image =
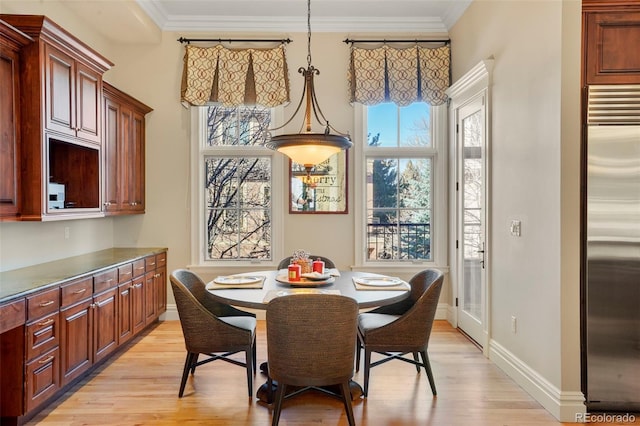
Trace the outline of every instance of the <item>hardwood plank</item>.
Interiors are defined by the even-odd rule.
[[[268,406],[246,395],[245,370],[219,361],[199,367],[189,379],[182,400],[177,397],[185,354],[180,324],[176,321],[167,321],[134,340],[130,348],[105,364],[26,424],[33,425],[226,425],[270,425],[271,411]],[[436,321],[430,343],[430,357],[438,391],[437,399],[431,395],[426,374],[417,374],[412,365],[395,361],[376,367],[371,372],[369,398],[352,402],[357,425],[372,425],[407,426],[418,425],[469,426],[521,425],[534,426],[562,425],[491,362],[464,336],[444,321]],[[346,417],[340,400],[319,393],[309,392],[285,402],[280,422],[282,426],[323,425],[347,425]],[[266,359],[265,321],[258,321],[258,364]],[[254,390],[264,382],[264,376],[259,371],[255,378]],[[354,377],[362,383],[362,369]]]

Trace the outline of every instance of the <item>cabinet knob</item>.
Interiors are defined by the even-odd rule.
[[[107,207],[111,206],[111,203],[110,202],[106,202],[105,201],[104,206]]]

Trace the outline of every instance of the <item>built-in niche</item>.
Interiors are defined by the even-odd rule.
[[[79,209],[100,210],[100,152],[98,147],[91,147],[49,138],[48,143],[48,165],[47,212],[52,213],[67,209]]]

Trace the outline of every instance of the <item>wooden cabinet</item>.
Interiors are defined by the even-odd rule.
[[[59,308],[60,304],[59,287],[48,290],[42,291],[26,298],[27,306],[27,321],[25,335],[26,358],[24,385],[25,403],[25,410],[30,412],[56,393],[60,388],[60,362],[59,351],[60,335]]]
[[[62,133],[73,137],[77,137],[97,144],[101,144],[101,95],[102,73],[94,70],[67,54],[51,45],[45,45],[45,86],[50,90],[45,90],[45,126],[47,130]]]
[[[583,81],[584,85],[599,84],[640,84],[640,50],[631,46],[640,46],[640,4],[635,0],[618,0],[614,2],[605,0],[583,0]]]
[[[35,41],[20,48],[20,102],[19,115],[20,144],[19,149],[20,177],[19,204],[17,220],[44,220],[65,217],[99,217],[103,215],[101,202],[102,114],[102,76],[113,64],[105,58],[46,17],[38,15],[3,15],[0,18],[30,36]],[[56,198],[62,193],[62,199]]]
[[[7,220],[16,219],[20,211],[21,204],[19,195],[22,188],[20,174],[20,80],[19,76],[20,64],[20,49],[34,40],[0,19],[0,218]]]
[[[152,109],[105,82],[103,88],[104,110],[104,133],[105,183],[104,210],[107,215],[144,213],[145,205],[145,117]]]
[[[158,318],[166,309],[166,252],[155,249],[145,249],[142,253],[136,249],[113,249],[133,252],[135,256],[118,254],[118,261],[104,265],[93,272],[88,271],[74,274],[64,281],[42,290],[0,299],[0,424],[20,424],[26,415],[30,416],[90,372],[96,364],[103,361]],[[0,271],[0,281],[12,284],[12,280],[35,282],[45,282],[48,276],[31,276],[23,270],[16,270],[16,275]],[[110,254],[98,251],[96,256],[85,259],[74,258],[70,263],[76,266],[86,260],[90,265]],[[58,272],[65,269],[59,265],[48,265]],[[36,274],[42,274],[42,269],[35,266]]]

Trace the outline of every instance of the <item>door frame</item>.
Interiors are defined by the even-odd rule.
[[[459,109],[480,97],[484,97],[485,121],[484,125],[485,131],[485,198],[484,202],[485,212],[485,263],[484,276],[485,288],[482,324],[483,329],[482,338],[478,343],[482,346],[483,354],[488,357],[489,353],[489,343],[491,335],[490,311],[491,303],[491,246],[490,242],[491,220],[490,208],[491,192],[490,178],[491,114],[491,98],[490,94],[491,76],[494,59],[482,60],[458,80],[446,91],[449,98],[449,119],[450,131],[449,135],[450,191],[450,202],[451,220],[449,225],[451,266],[450,270],[451,286],[451,296],[448,319],[454,327],[458,328],[458,309],[457,302],[459,295],[461,260],[460,250],[457,246],[457,241],[461,238],[459,225],[461,208],[457,188],[459,168],[458,153],[459,145],[456,129]]]

